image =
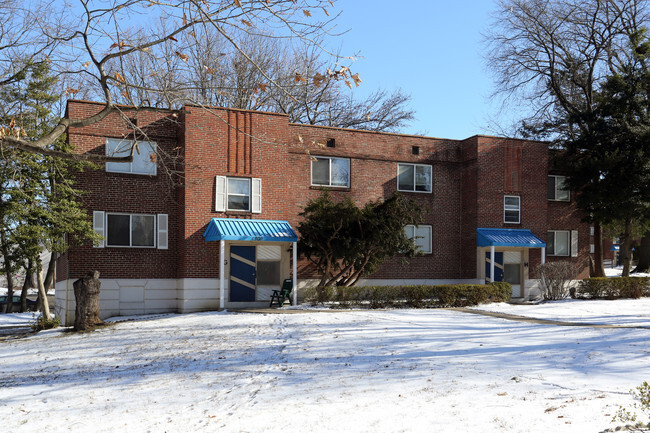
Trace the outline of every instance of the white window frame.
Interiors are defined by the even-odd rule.
[[[430,194],[433,192],[433,169],[432,165],[428,164],[402,163],[397,163],[397,190],[401,192],[408,192]],[[400,184],[399,180],[400,172],[400,166],[411,166],[414,168],[413,173],[413,189],[400,189]],[[418,167],[423,167],[428,168],[430,173],[429,180],[429,186],[428,184],[429,191],[418,191],[416,182],[417,178],[417,173]]]
[[[432,225],[406,225],[404,229],[407,237],[410,239],[419,238],[423,238],[428,241],[427,244],[428,244],[426,249],[422,249],[419,245],[415,244],[417,245],[419,251],[425,254],[432,254]]]
[[[505,195],[504,198],[504,203],[503,201],[504,207],[503,220],[505,224],[521,224],[521,197],[516,195]],[[511,212],[516,211],[517,213],[517,221],[507,221],[506,214],[507,210]],[[506,200],[509,198],[516,198],[518,202],[516,208],[512,205],[506,205]]]
[[[157,176],[157,157],[152,160],[151,154],[157,155],[157,146],[156,142],[144,141],[137,141],[138,147],[133,154],[133,162],[118,163],[112,162],[107,162],[105,166],[107,172],[154,176]],[[135,141],[116,138],[107,138],[105,144],[105,154],[108,156],[129,156]],[[109,143],[114,143],[120,151],[111,152]],[[138,170],[138,162],[143,163],[147,170]]]
[[[547,230],[547,241],[549,236],[553,235],[554,252],[546,251],[547,255],[551,257],[570,257],[572,254],[572,235],[570,230]],[[567,248],[567,254],[556,254],[555,252],[557,244],[557,233],[562,233],[566,234]]]
[[[104,227],[105,237],[105,247],[114,248],[134,248],[155,249],[157,248],[158,226],[158,219],[156,214],[129,213],[113,212],[105,212],[105,223]],[[110,215],[129,215],[129,245],[113,245],[109,244],[109,228],[108,219]],[[153,217],[153,245],[141,246],[134,246],[132,236],[133,232],[132,225],[133,216],[138,216]]]
[[[325,187],[336,188],[350,188],[351,176],[351,163],[349,158],[334,157],[318,156],[314,156],[311,162],[311,174],[310,185],[313,186]],[[332,160],[338,160],[347,161],[348,171],[348,177],[346,185],[332,185]],[[313,167],[315,160],[320,160],[328,160],[328,184],[314,183],[313,174]]]
[[[226,181],[226,210],[230,211],[243,212],[250,212],[251,206],[251,178],[246,178],[228,177]],[[228,207],[229,199],[230,196],[237,197],[248,197],[248,209],[232,209]],[[246,181],[247,185],[247,193],[242,194],[229,191],[230,181]]]
[[[566,176],[558,175],[548,175],[548,178],[554,178],[554,194],[553,198],[548,197],[548,201],[570,202],[570,191],[567,189],[559,189],[558,186],[558,179],[562,179],[562,181],[566,186]],[[559,190],[564,191],[566,191],[567,195],[567,199],[559,199],[557,198]]]
[[[253,178],[229,176],[216,176],[215,183],[215,211],[220,212],[240,212],[261,213],[261,198],[262,190],[260,178]],[[249,207],[247,210],[239,209],[232,209],[228,208],[228,196],[233,194],[228,192],[228,181],[231,179],[240,179],[248,181],[248,195],[238,194],[235,195],[249,197]]]

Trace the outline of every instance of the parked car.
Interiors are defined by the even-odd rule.
[[[13,307],[12,312],[20,311],[21,303],[20,296],[13,296]],[[0,312],[6,312],[7,300],[8,296],[4,295],[5,296],[0,296]],[[30,299],[26,299],[27,311],[36,311],[36,301]]]

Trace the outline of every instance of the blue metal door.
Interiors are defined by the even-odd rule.
[[[504,263],[503,252],[495,252],[494,269],[495,276],[494,277],[494,281],[504,281]],[[486,254],[486,258],[485,262],[486,270],[485,274],[486,276],[486,281],[490,282],[491,276],[491,263],[490,259],[491,255],[489,251]]]
[[[256,269],[255,246],[230,246],[230,302],[238,302],[255,301],[256,275]]]

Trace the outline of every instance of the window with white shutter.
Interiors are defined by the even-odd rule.
[[[257,213],[261,213],[262,202],[261,200],[262,190],[260,178],[250,178],[236,177],[216,176],[215,185],[215,211],[219,212],[232,211],[237,211]]]

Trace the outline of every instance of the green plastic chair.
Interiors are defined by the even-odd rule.
[[[284,302],[288,300],[291,306],[291,300],[290,296],[293,288],[293,279],[284,279],[282,287],[278,290],[273,290],[270,305],[271,308],[276,301],[280,308],[283,306]]]

